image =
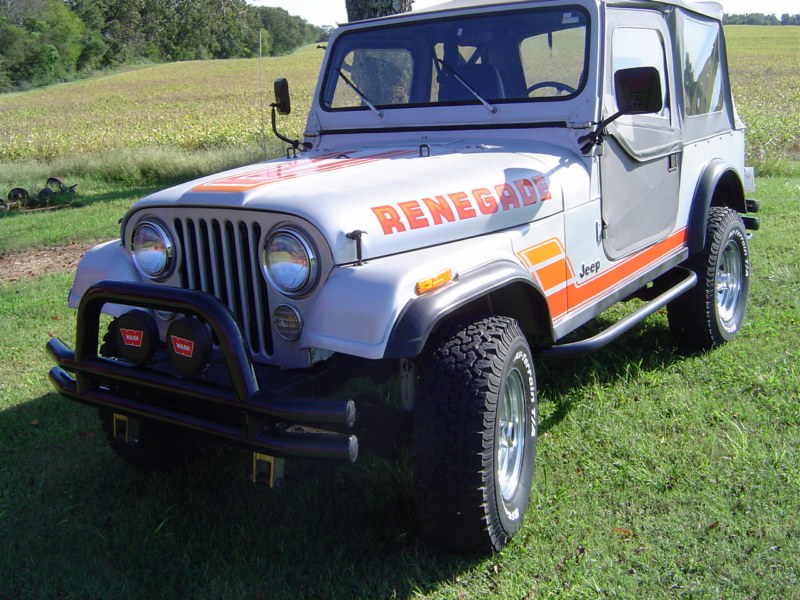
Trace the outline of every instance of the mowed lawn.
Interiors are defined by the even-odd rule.
[[[172,473],[140,473],[124,465],[105,444],[94,412],[55,395],[45,376],[51,363],[42,348],[52,334],[74,342],[74,313],[65,307],[72,274],[52,271],[18,283],[0,283],[0,600],[15,598],[459,598],[617,597],[786,598],[796,596],[800,577],[800,269],[800,178],[796,177],[800,103],[796,70],[797,28],[736,28],[728,28],[731,73],[740,112],[751,124],[751,161],[780,176],[760,179],[754,197],[762,200],[762,228],[752,239],[753,276],[747,322],[736,341],[708,354],[686,354],[674,348],[663,311],[602,351],[580,359],[536,364],[540,389],[541,435],[531,508],[522,531],[502,553],[486,559],[448,555],[428,545],[416,528],[407,455],[394,462],[368,457],[351,466],[290,462],[286,486],[277,493],[249,484],[249,454],[211,444],[190,466]],[[246,144],[260,145],[257,60],[156,66],[0,99],[0,193],[18,175],[39,176],[54,164],[74,171],[84,206],[64,211],[0,217],[0,256],[16,256],[38,246],[109,238],[117,234],[116,218],[159,177],[194,173],[202,159],[223,156]],[[263,61],[269,96],[274,77],[289,77],[297,110],[287,129],[299,134],[322,52],[310,47],[291,57]],[[114,169],[141,160],[156,171],[131,170],[130,179],[102,176],[104,159]],[[161,146],[142,141],[159,121],[168,140]],[[192,164],[161,165],[173,149]],[[108,133],[95,132],[94,113]],[[768,61],[768,69],[757,74],[758,61]],[[38,156],[29,146],[52,149]],[[750,44],[756,33],[767,41]]]

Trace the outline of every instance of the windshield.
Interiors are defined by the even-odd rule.
[[[492,111],[495,104],[540,100],[555,101],[574,97],[583,86],[587,64],[588,30],[586,15],[582,9],[575,7],[487,14],[423,22],[417,21],[367,30],[354,30],[339,37],[333,50],[325,80],[321,102],[325,110],[370,110],[379,113],[378,109],[436,105],[483,104]]]

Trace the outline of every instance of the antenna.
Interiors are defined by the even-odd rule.
[[[259,81],[261,124],[261,139],[262,151],[264,160],[268,159],[267,154],[266,132],[265,125],[265,107],[264,100],[263,77],[263,69],[262,36],[263,28],[259,28]]]

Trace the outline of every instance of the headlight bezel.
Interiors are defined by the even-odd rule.
[[[298,298],[307,295],[318,284],[320,273],[320,262],[319,253],[310,236],[297,227],[284,224],[271,230],[264,240],[261,253],[261,266],[262,272],[267,281],[281,294],[290,298]],[[270,248],[279,238],[283,238],[298,245],[297,247],[305,257],[303,268],[304,273],[297,283],[288,282],[285,274],[277,272],[277,264],[269,260],[276,253]],[[293,261],[284,261],[283,265],[297,263]]]
[[[143,276],[153,281],[162,281],[168,278],[174,271],[176,260],[176,247],[174,239],[169,229],[161,221],[147,216],[136,223],[131,233],[130,244],[131,258],[138,272]],[[161,266],[156,269],[147,268],[139,254],[141,247],[137,248],[137,236],[144,228],[149,228],[161,243],[163,247],[163,260]]]

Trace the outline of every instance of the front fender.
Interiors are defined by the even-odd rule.
[[[414,355],[417,347],[421,348],[434,325],[448,312],[490,292],[499,281],[525,280],[530,284],[530,276],[521,266],[508,259],[514,256],[508,231],[480,237],[480,244],[474,238],[376,259],[361,265],[342,265],[334,269],[308,311],[304,316],[304,332],[300,341],[302,347],[319,349],[372,359]],[[416,283],[450,269],[455,280],[445,287],[421,296],[416,295]],[[507,265],[497,281],[476,276],[500,264]]]
[[[431,333],[439,323],[459,309],[502,288],[518,283],[535,290],[529,273],[518,264],[507,260],[484,264],[460,277],[456,285],[449,286],[427,295],[409,301],[396,323],[390,335],[385,354],[385,358],[410,358],[418,355],[423,349]]]
[[[93,247],[85,254],[79,263],[68,299],[68,307],[77,309],[83,296],[88,289],[99,281],[109,280],[138,283],[143,282],[131,260],[128,252],[119,240],[113,240]],[[118,317],[130,308],[113,304],[109,304],[104,307],[103,312],[112,316]]]

